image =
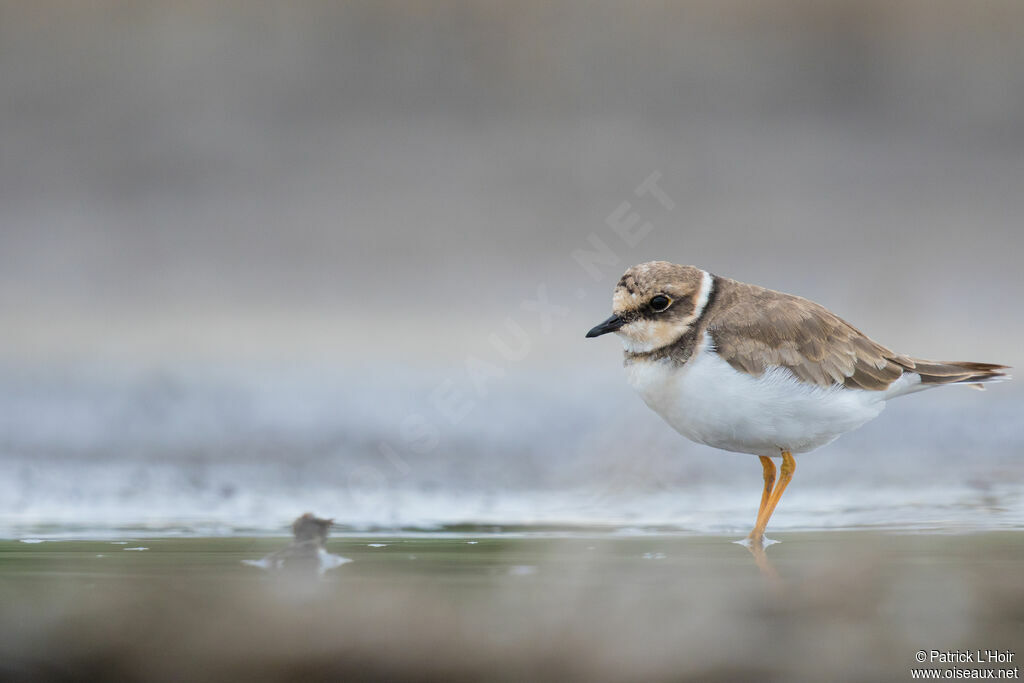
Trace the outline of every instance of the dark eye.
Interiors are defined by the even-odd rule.
[[[669,297],[660,294],[655,296],[650,300],[649,304],[652,310],[656,312],[661,312],[667,309],[671,305],[672,301]]]

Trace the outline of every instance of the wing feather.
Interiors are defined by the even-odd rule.
[[[720,277],[715,310],[710,313],[707,329],[719,355],[737,370],[757,376],[774,367],[787,368],[802,382],[823,387],[838,386],[874,391],[884,391],[907,371],[919,375],[924,386],[957,383],[980,383],[1007,379],[1007,366],[980,362],[923,360],[896,353],[869,338],[859,330],[820,305],[803,298]]]
[[[905,367],[913,367],[911,360],[873,341],[857,329],[822,306],[803,298],[731,281],[727,292],[720,294],[719,309],[709,323],[708,331],[720,356],[738,370],[757,376],[773,367],[787,368],[803,382],[824,387],[836,385],[876,391],[884,390],[903,374]]]

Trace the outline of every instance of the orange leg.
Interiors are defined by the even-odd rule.
[[[759,456],[763,469],[764,487],[757,517],[756,528],[760,526],[773,489],[776,477],[776,468],[774,462],[770,457],[764,456]],[[752,532],[749,538],[754,540],[754,532]]]
[[[774,480],[774,465],[769,458],[761,457],[764,470],[766,487],[755,526],[748,537],[751,542],[758,545],[763,544],[765,528],[791,479],[795,470],[795,461],[789,451],[782,451],[783,462],[780,471],[780,475],[777,483],[768,494],[769,466],[764,464],[765,459],[771,463],[771,476]]]
[[[759,508],[758,519],[759,519],[769,500],[774,484],[776,476],[776,468],[773,460],[769,457],[763,456],[759,456],[763,468],[764,486],[763,492]]]

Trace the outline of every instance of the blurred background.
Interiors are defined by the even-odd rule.
[[[814,298],[897,351],[924,357],[1020,364],[1024,187],[1024,5],[1014,0],[866,2],[862,0],[641,2],[267,2],[3,2],[0,18],[0,534],[149,531],[223,533],[277,530],[307,508],[354,528],[434,528],[455,524],[584,524],[745,533],[754,516],[762,479],[756,460],[690,444],[649,412],[626,384],[615,339],[583,340],[584,332],[609,314],[612,287],[627,265],[657,258]],[[777,529],[858,526],[1000,528],[1024,525],[1022,394],[1011,382],[978,393],[954,387],[894,402],[880,419],[801,460],[795,483],[772,523]],[[625,240],[611,226],[631,224]]]

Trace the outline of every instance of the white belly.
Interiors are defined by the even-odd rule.
[[[884,409],[887,393],[837,387],[823,388],[800,382],[787,370],[778,367],[757,378],[738,371],[714,353],[707,352],[708,342],[706,336],[688,362],[681,366],[670,360],[632,362],[626,367],[629,380],[647,404],[681,434],[696,442],[730,451],[777,457],[782,449],[797,453],[811,451],[876,417]]]

